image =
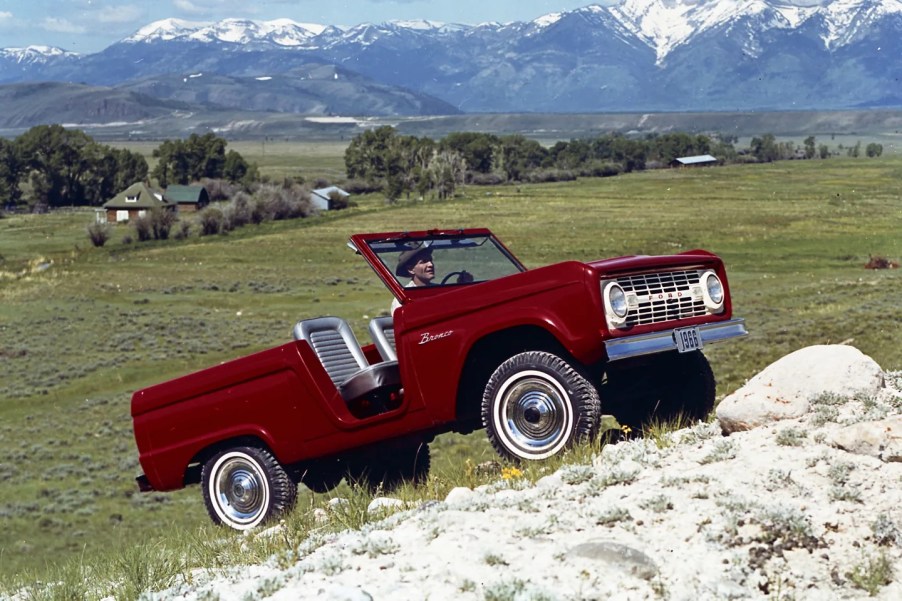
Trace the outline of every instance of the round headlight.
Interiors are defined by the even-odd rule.
[[[621,286],[615,283],[611,283],[606,287],[607,303],[611,311],[616,317],[621,319],[625,318],[628,312],[628,306],[625,292]]]
[[[724,300],[724,290],[722,282],[714,272],[709,271],[703,274],[703,283],[704,287],[706,304],[712,309],[718,309],[722,307]]]

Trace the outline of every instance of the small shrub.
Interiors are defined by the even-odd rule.
[[[627,509],[620,507],[615,507],[600,514],[595,517],[595,524],[602,526],[612,526],[617,523],[624,521],[631,521],[633,518]]]
[[[624,171],[621,165],[616,163],[606,163],[598,162],[590,164],[583,172],[582,175],[593,177],[609,177],[618,175]]]
[[[569,170],[553,169],[548,170],[540,170],[529,172],[523,179],[530,183],[548,183],[566,181],[572,181],[577,179],[577,174]]]
[[[356,203],[350,200],[348,196],[344,196],[336,191],[334,191],[329,194],[328,206],[329,210],[341,210],[356,206]]]
[[[224,218],[222,211],[215,207],[208,207],[199,213],[199,219],[201,231],[199,235],[204,236],[219,234],[222,231]]]
[[[661,494],[650,498],[640,503],[640,508],[657,513],[663,513],[674,508],[672,501],[665,495]]]
[[[150,217],[147,215],[142,215],[133,221],[133,225],[139,242],[143,242],[151,240],[153,235],[153,228]]]
[[[178,240],[184,240],[188,238],[190,234],[191,227],[191,223],[187,221],[180,221],[179,227],[173,237]]]
[[[232,200],[226,208],[224,212],[224,220],[228,225],[228,229],[235,229],[246,226],[253,221],[253,214],[254,204],[252,199],[247,193],[239,192]]]
[[[779,446],[787,446],[798,447],[803,445],[807,438],[807,433],[801,429],[790,427],[779,431],[776,436],[776,441]]]
[[[87,233],[90,240],[94,247],[103,247],[109,239],[111,235],[111,229],[108,223],[102,223],[96,222],[87,226]]]
[[[883,586],[890,584],[893,580],[893,570],[891,561],[882,551],[879,555],[865,558],[862,562],[854,566],[846,575],[855,587],[867,592],[869,596],[875,596]]]
[[[477,172],[470,174],[470,183],[482,186],[495,186],[500,185],[506,182],[505,176],[495,173],[481,173]]]
[[[171,210],[155,208],[151,211],[150,218],[151,229],[155,240],[168,240],[171,229],[177,218],[175,212]]]
[[[366,194],[382,191],[383,187],[380,183],[354,179],[355,180],[349,180],[342,185],[343,189],[353,195]]]
[[[879,514],[871,526],[874,540],[877,544],[882,546],[897,545],[902,545],[902,533],[891,518],[885,514]]]
[[[699,461],[700,463],[705,464],[713,463],[735,458],[736,452],[732,440],[722,440],[715,442],[714,447],[710,453]]]
[[[868,262],[863,266],[867,269],[894,269],[899,267],[899,262],[897,261],[891,260],[885,257],[871,255]]]

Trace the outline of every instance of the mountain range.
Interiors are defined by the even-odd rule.
[[[209,24],[170,19],[154,22],[97,53],[80,56],[57,48],[0,49],[0,83],[20,85],[49,81],[98,87],[199,107],[328,115],[426,115],[462,113],[680,111],[815,110],[902,107],[902,0],[829,0],[810,7],[774,0],[626,0],[611,6],[590,5],[576,10],[545,15],[533,21],[471,25],[402,21],[342,28],[287,20],[260,21],[229,19]]]

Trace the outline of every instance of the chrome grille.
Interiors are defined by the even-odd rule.
[[[702,316],[708,314],[701,292],[700,276],[702,272],[698,270],[689,270],[624,276],[616,280],[626,293],[630,303],[625,326],[631,326],[653,324]]]

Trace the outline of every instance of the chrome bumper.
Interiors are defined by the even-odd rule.
[[[608,359],[612,361],[663,352],[676,350],[677,346],[672,329],[658,332],[608,340],[605,343]],[[703,345],[746,336],[748,335],[744,319],[734,319],[728,321],[705,324],[697,326]]]

